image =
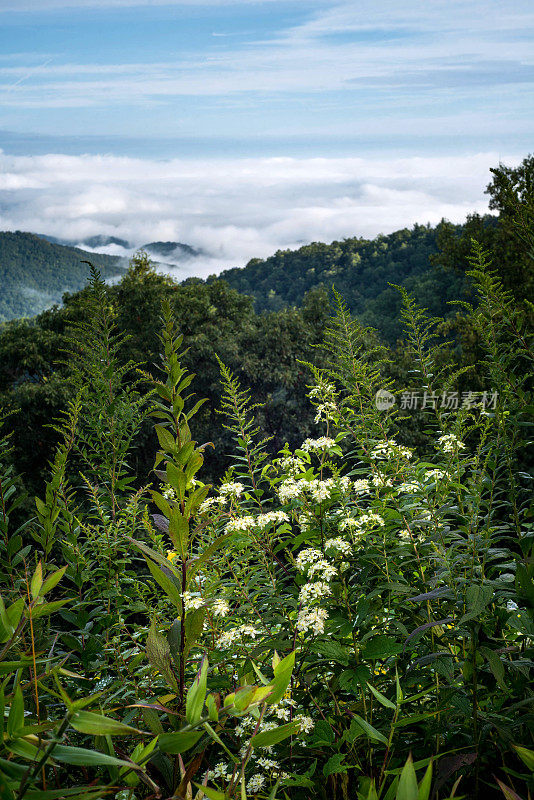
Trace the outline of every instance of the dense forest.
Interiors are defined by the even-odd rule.
[[[7,800],[68,798],[264,800],[444,800],[451,797],[526,799],[534,792],[533,640],[534,636],[534,538],[532,494],[534,159],[529,157],[517,168],[495,167],[488,189],[493,216],[471,216],[463,226],[417,227],[368,242],[356,239],[279,254],[216,280],[176,282],[156,271],[145,253],[139,252],[120,281],[109,286],[94,266],[87,286],[33,319],[12,320],[0,326],[0,707],[0,797]]]
[[[64,292],[82,288],[87,281],[88,267],[84,262],[89,256],[85,251],[72,247],[68,247],[48,241],[40,235],[18,232],[0,232],[0,322],[17,317],[30,316],[38,313],[51,304],[60,302]],[[103,277],[119,276],[124,270],[121,259],[113,256],[91,254]]]

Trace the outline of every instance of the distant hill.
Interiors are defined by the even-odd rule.
[[[294,250],[282,250],[265,259],[254,258],[243,268],[234,268],[208,278],[208,282],[222,278],[233,288],[254,298],[256,311],[278,310],[287,306],[299,306],[308,290],[323,286],[329,290],[334,286],[348,304],[351,310],[364,324],[376,327],[387,340],[393,344],[402,331],[399,320],[400,298],[398,291],[388,284],[404,285],[434,315],[449,315],[451,311],[448,301],[464,298],[469,286],[464,274],[432,265],[438,252],[438,238],[440,226],[416,225],[411,229],[403,229],[387,235],[380,235],[373,239],[349,238],[329,244],[313,243]]]
[[[200,251],[184,243],[170,241],[166,242],[157,241],[143,245],[141,249],[145,250],[150,254],[167,257],[175,255],[174,256],[178,258],[183,257],[189,257],[193,258],[201,254]]]
[[[88,266],[82,260],[89,260],[97,266],[105,278],[123,273],[126,265],[122,258],[99,254],[89,254],[83,250],[69,246],[61,245],[35,234],[17,231],[18,232],[0,232],[0,322],[18,317],[35,315],[53,303],[60,302],[64,292],[78,290],[85,285],[88,274]]]

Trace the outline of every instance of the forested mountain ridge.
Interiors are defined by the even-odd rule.
[[[463,226],[443,222],[434,227],[416,224],[412,229],[403,229],[387,235],[380,235],[371,240],[355,237],[327,244],[315,242],[304,246],[297,250],[281,250],[266,259],[253,259],[242,269],[235,268],[222,272],[218,277],[240,292],[254,297],[256,311],[277,310],[287,306],[299,306],[307,292],[320,286],[330,289],[334,286],[361,321],[378,329],[387,340],[394,343],[400,334],[399,315],[401,301],[399,293],[391,284],[403,285],[432,314],[445,316],[450,313],[449,301],[464,298],[469,285],[462,271],[443,268],[438,259],[440,238],[451,229],[456,238],[462,235]],[[497,219],[489,215],[483,218],[484,226],[493,227]],[[208,282],[216,279],[210,276]]]
[[[51,242],[35,234],[20,231],[12,232],[0,232],[0,322],[19,317],[36,315],[51,304],[60,302],[64,292],[80,290],[87,282],[88,266],[82,261],[90,259],[100,271],[103,277],[107,278],[125,272],[125,266],[121,258],[100,254],[89,254],[84,250]]]

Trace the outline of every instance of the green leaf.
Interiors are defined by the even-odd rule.
[[[192,610],[187,615],[185,621],[185,639],[184,658],[186,657],[201,635],[203,631],[204,621],[207,611],[206,607],[205,606]]]
[[[142,734],[143,732],[126,724],[98,714],[86,711],[76,711],[71,718],[70,722],[73,728],[82,733],[98,736],[113,735]]]
[[[418,800],[428,800],[430,795],[432,778],[432,773],[433,769],[432,765],[432,761],[430,761],[424,776],[419,785],[418,794]]]
[[[411,754],[410,754],[401,773],[396,798],[396,800],[418,800],[419,793],[415,771]]]
[[[193,784],[200,790],[204,793],[209,800],[230,800],[230,796],[224,792],[197,783]]]
[[[5,643],[14,633],[20,621],[24,609],[25,603],[23,598],[19,598],[10,606],[6,609],[2,599],[0,596],[0,643]]]
[[[387,745],[387,740],[385,736],[377,730],[361,717],[357,714],[355,714],[353,719],[357,722],[370,739],[375,740]]]
[[[348,665],[350,656],[348,650],[336,642],[331,640],[316,640],[310,647],[311,651],[325,657],[329,660],[346,666]]]
[[[272,686],[272,693],[267,701],[268,706],[278,703],[283,696],[290,682],[295,660],[295,651],[292,651],[291,653],[274,666],[274,678],[270,685]]]
[[[67,568],[67,565],[55,571],[47,577],[42,586],[39,595],[43,596],[55,587],[60,580],[63,576]]]
[[[148,659],[154,668],[158,670],[164,675],[172,689],[176,691],[178,690],[177,682],[170,665],[171,661],[170,646],[166,638],[157,630],[155,620],[153,620],[148,635],[146,645],[146,652]]]
[[[67,599],[55,601],[49,603],[45,603],[32,607],[31,615],[34,620],[42,617],[51,615],[66,604],[72,601],[69,597]]]
[[[7,724],[7,734],[9,738],[14,737],[24,728],[24,701],[22,691],[19,685],[17,686],[11,704]]]
[[[136,765],[101,752],[87,749],[61,745],[56,745],[51,756],[55,761],[72,765],[83,766],[127,766],[135,769],[139,769]]]
[[[476,617],[483,611],[490,602],[493,596],[493,591],[491,587],[485,584],[475,584],[467,588],[466,593],[466,597],[467,613],[462,616],[460,620],[460,624]]]
[[[192,731],[186,732],[179,732],[159,735],[158,742],[159,748],[164,752],[171,754],[180,754],[194,747],[202,736],[204,732]]]
[[[290,736],[298,734],[299,730],[299,723],[295,721],[291,722],[271,730],[260,732],[251,738],[251,743],[253,748],[265,747],[277,744]]]
[[[175,440],[173,436],[164,425],[160,424],[156,424],[154,428],[156,432],[160,446],[165,453],[172,453],[176,447]]]
[[[399,654],[403,649],[403,645],[397,642],[390,636],[383,634],[379,634],[366,641],[363,646],[361,655],[363,659],[367,660],[384,659]]]
[[[43,583],[42,568],[42,564],[40,560],[31,579],[31,595],[35,600],[39,595],[39,593]]]
[[[534,773],[534,751],[521,746],[516,745],[512,745],[515,750],[520,758],[527,767]]]
[[[396,705],[387,698],[380,692],[369,683],[366,683],[368,687],[379,702],[385,707],[392,709],[396,709]]]
[[[180,591],[169,576],[164,573],[162,569],[154,564],[154,562],[145,555],[144,556],[145,560],[152,576],[175,605],[180,613],[182,608],[182,599]]]
[[[208,664],[208,658],[204,657],[194,682],[187,693],[186,704],[186,721],[190,724],[196,724],[201,718],[206,696]]]
[[[338,753],[331,756],[325,764],[323,768],[323,773],[327,778],[329,775],[346,772],[349,766],[343,764],[346,755],[342,753]]]

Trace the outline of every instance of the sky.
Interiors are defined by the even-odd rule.
[[[534,8],[529,0],[351,0],[204,0],[0,0],[0,230],[30,230],[76,241],[96,233],[120,236],[135,246],[158,239],[184,241],[202,250],[205,255],[183,269],[205,274],[305,242],[384,233],[416,223],[436,223],[444,216],[459,223],[470,211],[486,211],[490,166],[519,163],[532,149],[534,65]]]

